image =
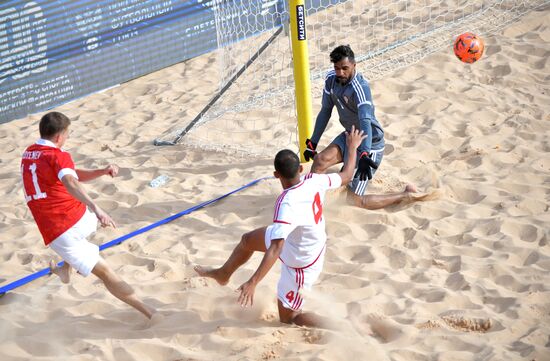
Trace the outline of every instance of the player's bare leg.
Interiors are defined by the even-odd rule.
[[[223,266],[216,268],[203,267],[198,265],[194,267],[194,270],[201,276],[215,279],[220,285],[226,285],[228,282],[232,274],[242,265],[247,262],[255,251],[266,252],[265,243],[265,237],[266,227],[262,227],[254,230],[243,235],[240,242],[235,248],[230,256]]]
[[[100,259],[91,272],[102,280],[109,292],[122,301],[133,307],[150,319],[156,312],[156,310],[140,301],[135,295],[132,287],[120,278],[106,263],[103,259]]]
[[[63,283],[67,284],[70,280],[70,276],[71,266],[66,262],[64,262],[62,266],[58,267],[56,262],[53,260],[51,260],[49,266],[51,272],[59,277],[62,282]]]
[[[294,311],[283,306],[282,302],[278,299],[278,303],[279,317],[281,322],[289,324],[295,324],[299,326],[303,326],[319,328],[326,328],[324,329],[335,328],[330,326],[331,323],[329,319],[309,312]]]
[[[331,144],[326,148],[317,154],[314,158],[313,164],[311,168],[311,172],[316,173],[326,173],[327,169],[336,164],[343,162],[343,158],[339,147],[335,144]]]
[[[428,193],[418,193],[417,188],[411,184],[407,184],[403,192],[376,195],[372,194],[361,196],[355,194],[350,190],[348,193],[348,201],[353,204],[359,207],[371,210],[375,210],[403,202],[411,202],[428,200],[432,198],[432,194]]]

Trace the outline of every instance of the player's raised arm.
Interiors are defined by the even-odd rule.
[[[355,168],[357,156],[357,150],[359,146],[363,140],[368,135],[364,135],[362,130],[356,129],[353,125],[349,133],[346,132],[346,141],[348,150],[347,155],[347,159],[345,160],[345,164],[342,170],[339,174],[342,179],[342,184],[347,184],[352,180]]]
[[[118,174],[119,170],[119,166],[111,164],[106,167],[101,169],[92,170],[76,169],[77,176],[80,182],[85,182],[93,180],[102,176],[107,175],[114,177]]]

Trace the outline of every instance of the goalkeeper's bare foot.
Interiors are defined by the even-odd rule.
[[[55,261],[51,259],[49,266],[51,273],[55,274],[59,277],[62,282],[66,284],[69,283],[70,279],[70,265],[66,262],[64,262],[63,266],[59,267],[57,265]]]
[[[406,189],[402,192],[406,195],[406,197],[403,201],[408,202],[421,201],[426,195],[426,193],[419,193],[417,188],[414,184],[408,183],[405,188]]]
[[[197,265],[194,268],[198,275],[204,277],[211,278],[217,281],[222,286],[227,284],[229,280],[229,276],[228,276],[223,272],[222,272],[220,268],[214,268],[204,267]]]
[[[418,191],[415,185],[409,183],[409,184],[406,185],[404,192],[407,193],[417,193]]]
[[[407,196],[406,201],[412,202],[419,201],[426,201],[438,199],[441,195],[441,191],[437,189],[433,190],[429,192],[418,192],[418,189],[412,184],[407,184],[404,192]]]

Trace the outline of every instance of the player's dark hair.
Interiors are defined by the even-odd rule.
[[[275,169],[283,178],[288,179],[292,179],[298,175],[300,165],[300,161],[297,155],[292,151],[287,149],[283,149],[277,153],[275,157],[274,164]]]
[[[39,130],[41,138],[49,139],[57,134],[62,132],[68,128],[71,122],[69,118],[63,114],[58,112],[49,112],[42,117],[39,124]]]
[[[344,59],[344,58],[348,58],[351,63],[355,63],[355,56],[353,51],[349,45],[341,45],[337,47],[330,53],[330,60],[332,63],[336,63]]]

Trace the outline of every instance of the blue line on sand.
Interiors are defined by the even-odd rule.
[[[101,250],[117,245],[128,239],[136,236],[188,214],[207,206],[231,195],[254,185],[261,181],[273,177],[263,177],[255,180],[241,187],[227,193],[214,199],[209,200],[180,212],[164,219],[113,240],[103,244],[98,248]],[[4,286],[0,287],[0,297],[9,291],[28,283],[43,276],[50,274],[50,268],[46,268],[39,271],[17,280]],[[57,265],[60,266],[65,262],[61,261]]]

